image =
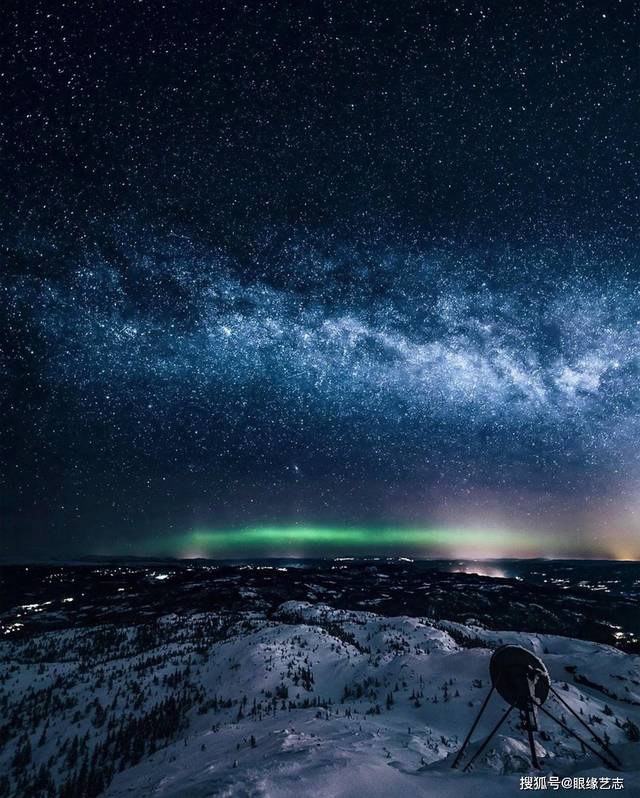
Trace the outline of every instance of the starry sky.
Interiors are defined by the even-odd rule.
[[[640,274],[638,250],[638,28],[632,2],[368,2],[243,2],[8,1],[0,63],[4,115],[0,122],[1,390],[1,554],[25,557],[113,554],[193,556],[330,555],[640,557]]]

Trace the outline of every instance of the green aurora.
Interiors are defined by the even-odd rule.
[[[229,530],[200,529],[162,539],[161,547],[165,552],[187,557],[203,556],[222,557],[251,556],[322,556],[326,554],[372,554],[376,553],[421,555],[427,557],[435,555],[457,556],[526,556],[531,552],[549,548],[551,541],[548,537],[528,533],[489,529],[478,529],[391,527],[339,527],[304,525],[290,526],[259,526]],[[146,551],[159,553],[159,540],[147,541]]]

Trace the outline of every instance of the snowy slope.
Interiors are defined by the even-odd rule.
[[[44,634],[31,641],[6,641],[0,644],[0,701],[5,722],[0,760],[4,795],[26,795],[40,777],[43,796],[53,784],[60,795],[104,793],[109,796],[316,796],[402,795],[406,790],[424,796],[512,796],[520,793],[520,777],[531,772],[526,743],[514,712],[470,774],[450,770],[452,760],[488,689],[488,662],[493,648],[505,642],[523,645],[542,657],[563,697],[608,740],[623,763],[626,795],[640,794],[640,745],[629,741],[631,723],[640,724],[640,659],[606,646],[561,637],[488,631],[477,627],[405,617],[387,618],[370,612],[336,610],[324,604],[286,602],[270,620],[256,612],[227,616],[210,613],[164,617],[160,621],[126,629],[102,627]],[[540,718],[546,739],[537,736],[545,774],[601,778],[615,776],[557,727]],[[496,697],[471,743],[470,755],[505,707]]]

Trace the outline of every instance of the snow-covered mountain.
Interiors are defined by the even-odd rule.
[[[514,712],[470,774],[451,769],[452,759],[488,690],[488,662],[493,649],[503,643],[518,643],[542,657],[565,700],[606,738],[623,763],[623,773],[613,773],[559,728],[540,717],[542,733],[536,736],[544,774],[568,778],[623,779],[626,795],[640,794],[640,747],[635,740],[640,722],[640,658],[604,645],[555,636],[490,631],[479,627],[410,617],[383,617],[371,612],[333,609],[325,604],[288,601],[269,618],[257,611],[229,614],[215,611],[170,616],[123,628],[107,625],[44,633],[27,639],[4,640],[0,645],[0,744],[0,795],[34,795],[181,796],[395,796],[407,791],[426,796],[511,796],[520,793],[520,778],[531,773],[527,743]],[[495,696],[470,746],[470,755],[505,707]]]

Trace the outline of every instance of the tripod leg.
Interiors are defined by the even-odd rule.
[[[464,772],[468,771],[471,767],[473,763],[484,750],[490,741],[507,718],[513,709],[513,706],[509,706],[498,722],[471,759],[463,769]]]
[[[538,769],[539,765],[535,748],[535,744],[533,732],[538,729],[536,713],[536,708],[531,697],[525,708],[520,709],[521,728],[526,731],[531,755],[531,763],[533,768]]]
[[[563,700],[563,699],[554,688],[550,686],[550,690],[556,698],[578,721],[593,737],[610,756],[621,766],[621,763],[617,756],[612,752],[604,740],[600,738],[598,734],[593,730],[567,702]]]
[[[535,748],[535,744],[532,730],[528,727],[527,732],[528,738],[531,754],[532,767],[536,769],[540,768]]]
[[[539,706],[538,709],[550,718],[557,724],[594,754],[608,767],[616,771],[620,769],[605,757],[595,748],[585,741],[575,732],[543,706]]]
[[[456,768],[460,760],[485,709],[494,690],[494,687],[492,686],[483,703],[466,737],[461,747],[458,752],[452,765],[452,769]]]

